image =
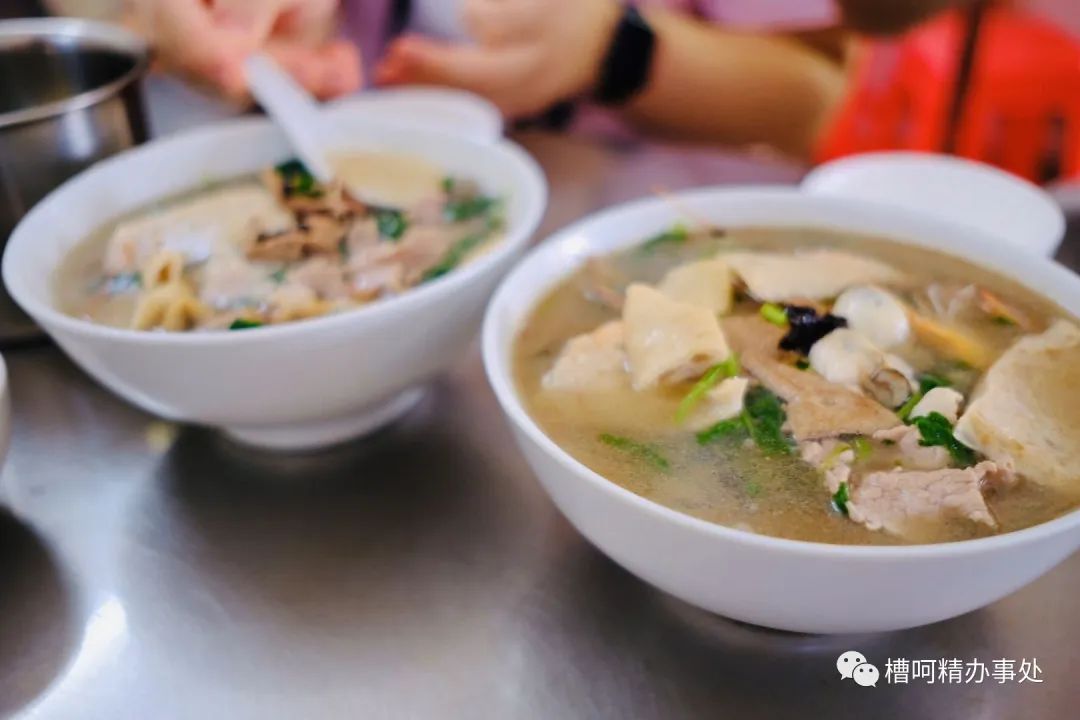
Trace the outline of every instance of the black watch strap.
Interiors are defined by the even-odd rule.
[[[617,105],[624,103],[643,89],[648,82],[656,44],[656,35],[640,12],[633,5],[627,5],[617,26],[601,67],[597,85],[593,93],[593,99],[602,104]]]

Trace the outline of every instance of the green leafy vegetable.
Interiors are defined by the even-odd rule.
[[[422,282],[433,280],[447,274],[460,264],[470,252],[484,242],[487,238],[487,234],[477,234],[464,237],[451,246],[442,259],[423,274]]]
[[[897,409],[896,413],[900,419],[906,422],[914,408],[922,398],[922,392],[916,391]]]
[[[277,284],[281,284],[285,281],[287,272],[287,267],[282,267],[269,275],[269,279]]]
[[[660,470],[666,471],[670,469],[670,462],[654,446],[636,441],[622,436],[605,433],[599,436],[599,440],[607,445],[645,460]]]
[[[925,373],[919,376],[919,388],[916,392],[912,393],[909,397],[896,411],[901,420],[907,422],[913,409],[930,390],[939,387],[948,387],[953,384],[950,380],[942,376],[929,373]]]
[[[382,238],[393,241],[399,240],[406,231],[408,224],[404,215],[400,210],[388,209],[379,209],[374,212],[374,216],[376,221],[379,234]]]
[[[281,178],[283,183],[285,195],[298,195],[308,197],[321,197],[323,193],[317,181],[303,163],[296,159],[292,159],[276,166],[275,169]]]
[[[722,367],[726,377],[736,377],[741,371],[741,364],[737,353],[733,352],[717,367]]]
[[[676,421],[680,423],[684,422],[694,408],[709,390],[716,386],[721,380],[737,375],[741,369],[737,354],[733,353],[725,361],[710,368],[705,374],[691,389],[679,404],[676,414]]]
[[[238,318],[232,322],[229,327],[229,331],[251,329],[261,327],[265,324],[256,320],[247,320],[249,319]]]
[[[781,326],[786,326],[788,322],[787,314],[785,310],[782,306],[772,303],[766,303],[761,306],[760,312],[763,318],[774,325]]]
[[[925,373],[919,376],[919,390],[924,395],[931,390],[938,387],[950,387],[953,383],[946,378],[929,373]]]
[[[758,386],[751,389],[746,395],[742,419],[750,436],[762,451],[768,455],[791,454],[791,447],[782,430],[786,417],[781,401],[775,394],[763,387]]]
[[[486,214],[493,210],[498,204],[498,199],[488,196],[478,195],[474,197],[450,200],[445,204],[443,212],[445,219],[452,222],[460,222],[475,218]]]
[[[976,458],[973,450],[957,440],[954,434],[952,425],[948,419],[938,412],[932,412],[927,415],[915,418],[913,423],[921,435],[920,446],[940,446],[945,448],[956,463],[963,468],[974,464]]]
[[[807,370],[810,368],[810,364],[808,360],[804,358],[798,358],[795,363],[795,367],[800,370]]]
[[[697,442],[701,445],[706,445],[724,438],[746,437],[746,426],[741,415],[732,418],[720,421],[711,427],[696,434]]]
[[[841,482],[837,491],[832,495],[832,500],[837,510],[846,515],[848,514],[848,510],[847,506],[850,499],[848,483],[846,482]]]
[[[856,460],[866,459],[872,452],[873,448],[868,439],[862,436],[857,436],[852,442],[852,447],[854,451]]]
[[[451,176],[445,176],[441,182],[441,187],[444,193],[448,195],[454,192],[456,184],[456,179]]]
[[[642,252],[649,253],[673,245],[683,245],[689,238],[690,234],[687,228],[681,224],[676,224],[666,231],[657,234],[644,241],[640,248]]]

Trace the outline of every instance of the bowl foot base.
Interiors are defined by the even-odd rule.
[[[232,439],[246,445],[281,451],[296,451],[313,450],[336,444],[368,434],[396,420],[412,409],[423,398],[425,388],[413,388],[380,403],[368,406],[349,414],[328,420],[322,420],[305,423],[257,426],[231,426],[222,428],[223,432]]]

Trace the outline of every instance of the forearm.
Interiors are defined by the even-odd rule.
[[[651,129],[685,138],[737,145],[764,143],[797,158],[810,158],[816,138],[842,97],[846,81],[843,66],[796,40],[781,36],[735,33],[710,24],[665,11],[650,11],[646,15],[658,38],[649,85],[624,108],[627,118]]]

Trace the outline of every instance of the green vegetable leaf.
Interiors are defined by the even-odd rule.
[[[454,192],[456,184],[456,179],[451,176],[445,176],[441,182],[441,187],[444,193],[448,195]]]
[[[746,433],[746,426],[743,421],[741,414],[740,416],[720,421],[711,427],[696,434],[696,438],[699,445],[706,445],[721,439],[726,438],[745,437]]]
[[[952,382],[943,377],[929,373],[924,373],[919,376],[919,387],[920,393],[924,395],[932,389],[939,387],[950,387]]]
[[[839,511],[845,515],[849,514],[847,506],[850,499],[848,483],[846,482],[841,482],[837,490],[832,497],[832,501],[837,509]]]
[[[287,267],[282,267],[269,275],[270,280],[277,284],[281,284],[285,282],[287,271]]]
[[[689,238],[690,234],[687,228],[681,224],[676,224],[666,231],[657,234],[644,241],[640,248],[644,253],[651,253],[657,250],[673,245],[683,245]]]
[[[790,454],[793,450],[782,430],[786,417],[782,403],[776,395],[762,386],[758,386],[751,389],[746,395],[742,419],[750,436],[764,453],[768,455]]]
[[[296,159],[292,159],[276,166],[275,169],[281,178],[284,186],[285,195],[299,195],[307,197],[321,197],[323,193],[321,188],[313,176],[303,163]]]
[[[645,460],[657,468],[665,472],[670,469],[670,464],[666,457],[658,450],[654,446],[636,441],[622,436],[605,433],[599,436],[599,440],[604,444]]]
[[[896,412],[899,418],[905,422],[907,422],[911,412],[921,399],[923,394],[919,391],[916,391],[898,408]]]
[[[710,368],[705,374],[691,389],[679,404],[676,414],[676,422],[680,424],[685,421],[695,406],[699,403],[706,393],[726,378],[733,377],[739,373],[740,365],[737,355],[733,353],[725,361]]]
[[[442,259],[423,274],[422,282],[426,282],[440,277],[448,273],[458,266],[472,250],[482,244],[488,237],[484,234],[476,234],[464,237],[451,246]]]
[[[795,363],[795,367],[800,370],[806,370],[810,369],[810,364],[808,360],[804,358],[798,358]]]
[[[449,200],[444,207],[443,214],[445,219],[451,222],[460,222],[472,219],[489,213],[499,205],[497,198],[480,195],[474,197]]]
[[[873,448],[867,437],[859,436],[852,441],[852,448],[853,448],[856,460],[861,460],[869,457],[872,452]]]
[[[265,324],[256,320],[247,320],[249,319],[238,318],[232,322],[229,327],[229,331],[251,329],[261,327]]]
[[[919,389],[911,394],[907,400],[897,409],[896,413],[901,420],[908,422],[911,412],[927,392],[938,387],[948,387],[953,384],[950,380],[942,376],[929,373],[924,373],[919,376]]]
[[[965,467],[973,465],[976,459],[974,451],[955,438],[952,425],[941,413],[932,412],[927,415],[913,419],[914,426],[918,429],[921,436],[920,445],[925,446],[944,446],[958,466]]]
[[[761,307],[760,312],[763,318],[773,324],[782,327],[788,325],[788,320],[786,311],[782,306],[772,303],[764,303]]]
[[[395,209],[379,209],[374,212],[374,215],[380,237],[392,241],[396,241],[400,239],[406,231],[408,224],[404,214],[400,211]]]

